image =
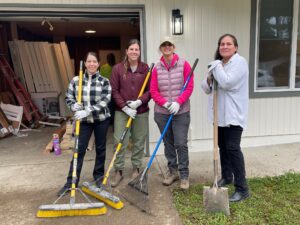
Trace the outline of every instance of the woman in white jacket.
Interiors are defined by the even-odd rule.
[[[218,186],[224,186],[234,182],[235,188],[235,192],[230,196],[229,201],[234,202],[240,201],[249,197],[249,191],[246,179],[244,158],[240,146],[241,138],[243,130],[246,126],[248,114],[248,105],[249,101],[248,90],[248,81],[249,73],[247,61],[237,53],[238,46],[237,39],[232,34],[226,34],[219,37],[218,46],[215,56],[215,60],[209,64],[208,75],[206,79],[202,81],[201,86],[205,93],[210,95],[209,98],[209,113],[210,121],[213,121],[213,106],[212,95],[213,81],[216,80],[218,84],[218,142],[220,154],[222,177],[218,182]]]

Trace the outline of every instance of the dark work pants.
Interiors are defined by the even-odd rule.
[[[243,128],[239,126],[231,126],[229,127],[218,127],[218,143],[220,151],[220,158],[221,164],[222,178],[223,178],[229,181],[234,179],[235,190],[243,193],[248,192],[248,188],[245,176],[245,166],[243,154],[240,145]]]
[[[178,170],[180,175],[180,179],[188,179],[189,175],[189,157],[187,141],[188,132],[190,121],[190,112],[186,112],[178,115],[175,115],[168,128],[163,139],[165,148],[164,150],[165,156],[168,162],[168,167],[171,173]],[[168,120],[170,115],[158,113],[155,113],[154,118],[156,122],[161,133],[162,133]]]
[[[76,187],[78,184],[80,179],[80,175],[86,150],[93,130],[95,135],[96,155],[93,176],[94,180],[102,179],[104,175],[104,170],[106,154],[106,137],[108,128],[109,126],[110,120],[109,118],[103,121],[93,123],[81,122],[80,127],[79,139],[78,150],[77,173]],[[66,185],[70,186],[72,182],[73,159],[70,164],[69,173],[67,179],[67,183]]]

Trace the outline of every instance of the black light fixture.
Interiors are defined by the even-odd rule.
[[[173,35],[182,35],[183,33],[183,15],[180,14],[180,10],[178,9],[173,9],[172,12],[172,31]]]

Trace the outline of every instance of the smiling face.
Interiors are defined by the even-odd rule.
[[[173,55],[175,50],[175,46],[171,43],[169,42],[165,42],[160,45],[160,50],[165,58],[167,58]]]
[[[99,65],[99,63],[97,59],[94,55],[88,54],[88,55],[85,62],[85,66],[87,70],[87,73],[90,75],[92,75],[96,73],[98,69]]]
[[[223,37],[220,43],[219,48],[219,52],[222,57],[224,62],[227,62],[237,51],[238,47],[236,46],[235,45],[233,38],[229,36],[224,36],[226,37]]]
[[[135,43],[131,45],[126,50],[126,54],[128,58],[129,63],[134,63],[138,62],[140,55],[140,48],[138,44],[136,43]]]

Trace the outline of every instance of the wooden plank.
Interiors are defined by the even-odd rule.
[[[48,92],[52,90],[49,87],[46,75],[46,72],[44,67],[43,62],[41,55],[41,53],[39,47],[39,43],[37,42],[32,42],[34,51],[36,55],[37,63],[37,64],[39,68],[40,73],[39,74],[40,79],[42,82],[43,88],[42,92]]]
[[[22,83],[23,85],[26,89],[28,92],[28,90],[25,78],[23,71],[23,70],[20,57],[18,50],[18,49],[15,42],[11,41],[8,42],[11,56],[13,64],[14,70],[14,71],[16,75]]]
[[[32,72],[32,78],[37,92],[43,92],[44,88],[42,79],[41,79],[39,74],[41,73],[38,66],[37,57],[34,50],[33,43],[34,42],[25,42],[24,44],[29,56],[28,58],[28,62]]]
[[[51,51],[50,44],[45,42],[44,42],[40,45],[42,45],[42,48],[41,48],[45,55],[46,64],[48,67],[48,72],[49,80],[51,81],[53,90],[57,92],[58,93],[60,93],[64,91],[62,87],[61,83],[58,76],[58,72],[59,72],[56,66],[55,67],[54,59],[55,61],[53,51]]]
[[[13,41],[15,42],[18,49],[24,74],[27,86],[29,92],[36,92],[36,88],[33,81],[32,76],[31,70],[27,59],[30,57],[30,56],[26,50],[24,45],[24,41]]]
[[[49,59],[48,61],[47,56],[44,47],[46,43],[47,46],[47,42],[37,42],[37,44],[40,54],[40,56],[42,63],[43,64],[39,65],[43,67],[45,72],[44,76],[47,87],[49,91],[56,91],[56,88],[54,88],[55,84],[53,81],[50,70],[49,66]]]
[[[71,81],[74,76],[74,70],[71,60],[69,53],[68,48],[65,42],[60,42],[60,45],[63,56],[64,62],[66,66],[68,81]]]
[[[68,78],[67,72],[63,57],[60,46],[59,44],[53,44],[52,46],[52,50],[54,51],[56,58],[55,56],[56,61],[55,59],[56,68],[58,68],[60,77],[60,81],[61,80],[63,84],[63,88],[66,90],[68,86],[69,83]]]

